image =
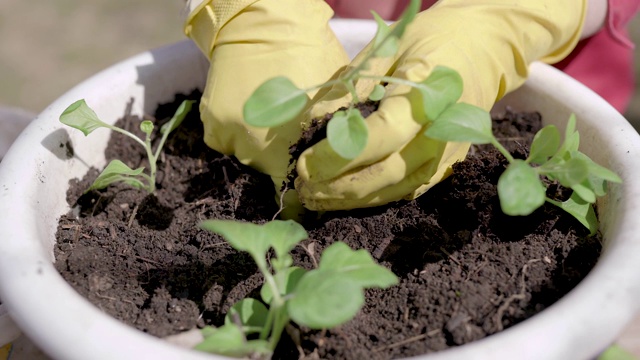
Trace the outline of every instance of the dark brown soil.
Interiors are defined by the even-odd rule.
[[[295,263],[309,269],[327,245],[339,240],[370,251],[378,262],[394,271],[401,283],[387,290],[368,290],[366,305],[355,319],[335,330],[323,331],[301,330],[300,341],[306,355],[330,359],[387,359],[433,352],[486,337],[522,321],[545,309],[573,288],[593,268],[600,251],[599,238],[591,236],[576,220],[549,205],[526,217],[507,217],[500,212],[495,185],[506,161],[494,150],[475,147],[467,160],[456,165],[454,175],[418,199],[377,208],[312,216],[304,222],[311,238],[294,251]],[[93,169],[82,180],[72,180],[68,196],[69,204],[78,205],[76,213],[61,217],[55,250],[57,270],[77,291],[108,314],[140,330],[161,337],[206,325],[220,325],[229,306],[247,295],[256,297],[262,280],[248,255],[234,250],[219,237],[197,228],[198,221],[213,218],[235,219],[259,222],[269,221],[277,211],[270,179],[207,148],[201,140],[201,126],[195,110],[168,142],[159,164],[158,191],[153,195],[122,185],[81,195],[98,173]],[[510,114],[494,121],[495,129],[517,158],[526,155],[525,145],[541,124],[536,114]],[[107,159],[119,158],[134,168],[144,163],[142,148],[115,132],[106,151]],[[284,336],[274,358],[289,359],[298,357],[298,351],[289,336]],[[161,106],[154,117],[160,122],[168,120],[182,98],[172,104]],[[120,123],[131,130],[137,129],[139,119],[127,115]],[[562,191],[553,186],[550,197]]]

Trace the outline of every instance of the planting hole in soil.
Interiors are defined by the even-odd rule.
[[[401,283],[386,290],[367,289],[365,306],[353,320],[333,330],[318,331],[290,326],[273,358],[292,359],[303,353],[329,359],[385,359],[426,354],[480,339],[519,323],[545,309],[573,288],[594,266],[601,248],[599,236],[589,236],[589,231],[570,215],[548,203],[527,217],[508,217],[501,212],[495,184],[508,162],[490,146],[475,146],[465,161],[455,165],[453,174],[418,199],[375,208],[307,216],[303,223],[310,237],[293,250],[294,264],[311,270],[324,249],[336,241],[344,241],[353,249],[367,249],[378,263],[392,270]],[[210,149],[202,141],[202,129],[196,104],[181,126],[170,135],[158,162],[157,190],[152,194],[120,183],[103,190],[84,193],[100,171],[93,169],[82,179],[72,180],[67,199],[75,211],[60,218],[55,249],[56,268],[77,291],[106,313],[146,333],[163,337],[206,325],[220,326],[231,305],[245,297],[258,298],[263,279],[249,255],[233,250],[221,237],[198,228],[198,222],[207,219],[232,219],[262,223],[271,220],[277,211],[271,179]],[[534,133],[542,126],[538,114],[509,112],[502,118],[493,120],[494,132],[515,158],[525,158]],[[145,164],[145,151],[127,137],[114,132],[105,153],[107,160],[118,158],[134,169]],[[159,106],[153,118],[160,125],[171,117],[185,96],[179,95],[173,103]],[[140,135],[138,118],[125,115],[117,125]],[[568,195],[564,189],[551,183],[547,196],[564,200]],[[185,97],[196,100],[201,96],[195,92]]]

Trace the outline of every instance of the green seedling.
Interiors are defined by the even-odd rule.
[[[352,250],[345,243],[337,242],[326,248],[316,269],[307,270],[294,266],[290,251],[303,240],[307,238],[307,233],[301,225],[291,220],[286,221],[274,220],[263,225],[227,220],[206,220],[199,225],[205,229],[221,235],[235,250],[248,252],[255,262],[265,281],[260,292],[261,299],[246,298],[233,305],[226,316],[224,325],[216,328],[207,327],[202,330],[205,340],[195,347],[200,350],[228,356],[241,357],[254,354],[268,356],[273,353],[284,329],[290,321],[312,329],[326,329],[338,326],[352,319],[364,304],[364,288],[386,288],[398,283],[398,279],[391,271],[375,263],[370,254],[364,250]]]
[[[145,135],[145,140],[128,131],[101,121],[94,111],[86,104],[85,100],[81,99],[75,102],[65,109],[60,117],[60,122],[83,132],[86,136],[98,128],[107,128],[125,135],[131,138],[144,147],[149,161],[149,174],[144,173],[144,166],[133,170],[121,161],[116,159],[111,161],[86,191],[102,189],[113,183],[121,181],[134,187],[144,189],[151,193],[155,192],[156,170],[157,160],[169,134],[180,125],[190,110],[194,101],[183,101],[171,119],[160,128],[162,136],[160,141],[155,150],[152,149],[151,138],[154,126],[151,121],[145,120],[140,123],[140,128]]]
[[[343,73],[336,79],[301,90],[286,77],[277,77],[266,81],[257,88],[244,105],[243,112],[245,122],[255,127],[275,127],[295,119],[307,107],[309,100],[308,93],[319,89],[335,86],[341,86],[349,91],[352,97],[352,102],[347,110],[336,112],[327,125],[327,138],[331,146],[337,154],[347,159],[353,159],[361,153],[366,145],[368,137],[368,131],[364,118],[355,105],[365,100],[358,97],[355,84],[357,80],[363,78],[389,83],[394,83],[408,85],[428,93],[433,92],[429,84],[412,82],[407,80],[388,76],[377,76],[361,74],[368,68],[370,60],[377,57],[390,57],[397,53],[399,46],[399,40],[405,31],[407,26],[414,18],[420,9],[421,0],[412,0],[399,19],[391,26],[387,25],[375,12],[373,14],[378,26],[371,50],[358,65]],[[370,100],[377,101],[383,97],[385,90],[383,86],[378,84],[369,96]]]
[[[426,136],[444,141],[467,142],[474,144],[490,144],[497,148],[510,163],[498,182],[498,193],[502,210],[506,215],[528,215],[547,202],[559,207],[573,216],[593,233],[597,230],[598,224],[592,204],[596,202],[596,197],[606,195],[606,182],[620,183],[621,179],[613,172],[597,164],[586,155],[578,150],[579,144],[579,133],[575,130],[576,120],[574,114],[569,118],[563,139],[557,127],[553,125],[548,125],[541,129],[534,137],[528,157],[524,160],[514,158],[499,142],[492,133],[490,114],[479,108],[465,103],[454,103],[445,109],[441,115],[423,132]],[[548,198],[541,177],[545,177],[573,190],[571,197],[563,202]]]

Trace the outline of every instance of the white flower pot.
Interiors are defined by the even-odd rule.
[[[192,43],[185,41],[163,48],[143,53],[107,69],[74,88],[52,104],[21,134],[0,165],[0,296],[25,334],[52,357],[65,360],[110,359],[221,359],[215,356],[176,347],[125,325],[103,313],[78,294],[65,282],[52,265],[54,234],[59,217],[70,209],[65,199],[69,179],[83,176],[89,166],[105,166],[103,151],[110,133],[106,130],[97,130],[89,138],[60,124],[57,117],[69,104],[84,97],[104,121],[113,123],[124,114],[127,105],[133,97],[131,111],[135,114],[151,113],[158,103],[171,101],[175,93],[203,87],[208,64]],[[624,184],[612,186],[608,195],[598,201],[602,233],[605,239],[604,250],[595,268],[574,290],[552,306],[530,319],[486,339],[424,357],[432,359],[590,359],[611,343],[640,307],[640,225],[637,212],[640,194],[640,137],[621,115],[591,91],[557,70],[542,64],[533,64],[529,81],[497,106],[496,111],[507,104],[516,110],[538,110],[546,123],[553,123],[562,128],[571,113],[576,113],[583,151],[597,162],[617,172],[624,179]],[[351,48],[352,55],[372,36],[375,27],[372,22],[339,20],[333,23],[338,34]],[[75,158],[66,158],[66,142],[73,144]]]
[[[4,346],[14,340],[20,335],[20,331],[10,317],[4,304],[0,304],[0,347]]]
[[[2,159],[16,137],[28,124],[32,120],[34,116],[24,110],[16,108],[4,107],[0,106],[0,159]],[[6,307],[2,302],[0,297],[0,348],[14,340],[20,335],[20,331],[10,317]]]

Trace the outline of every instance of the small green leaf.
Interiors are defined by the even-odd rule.
[[[530,153],[527,162],[535,164],[543,164],[552,156],[557,152],[560,146],[560,133],[556,126],[552,125],[549,125],[544,127],[536,133],[530,148]]]
[[[380,57],[390,57],[396,54],[398,50],[399,46],[399,39],[396,35],[391,35],[391,31],[390,27],[386,23],[375,11],[372,11],[373,16],[377,24],[377,30],[375,36],[373,40],[373,49],[375,49],[375,56]]]
[[[565,138],[564,140],[566,144],[566,142],[570,142],[570,138],[576,133],[576,119],[575,114],[572,113],[569,118],[565,129]]]
[[[299,282],[293,297],[287,303],[287,309],[291,319],[300,325],[315,329],[332,328],[348,321],[355,316],[364,303],[364,297],[363,290],[351,278],[341,276],[337,271],[316,269],[305,274]]]
[[[523,160],[517,159],[511,163],[499,179],[497,187],[502,210],[505,214],[513,216],[520,215],[528,215],[544,204],[546,196],[546,190],[540,180],[538,173]]]
[[[272,353],[266,340],[246,340],[245,336],[237,326],[227,324],[212,331],[207,329],[207,335],[201,343],[195,346],[196,350],[223,355],[233,357],[246,357],[254,353],[267,355]]]
[[[134,170],[130,168],[120,160],[115,159],[110,162],[92,184],[86,191],[103,189],[115,182],[122,181],[129,183],[131,185],[139,188],[144,186],[140,180],[132,178],[141,175],[144,169],[143,166]]]
[[[330,145],[335,152],[342,157],[349,160],[356,158],[362,152],[366,146],[368,138],[368,129],[366,123],[359,110],[354,108],[351,108],[345,111],[337,111],[327,125],[327,139]]]
[[[423,109],[427,118],[431,121],[436,120],[442,113],[447,108],[458,101],[462,93],[463,85],[463,81],[461,77],[455,70],[442,66],[436,66],[431,73],[428,78],[421,83],[418,88],[421,94]]]
[[[580,160],[582,159],[571,158],[569,160],[554,166],[550,174],[564,186],[569,188],[584,181],[588,175],[588,166],[585,161]]]
[[[342,242],[337,242],[325,249],[322,255],[318,269],[313,270],[305,274],[299,281],[293,293],[292,299],[287,302],[287,308],[291,317],[296,323],[315,329],[330,328],[340,325],[354,317],[364,303],[364,288],[373,287],[385,288],[398,283],[398,279],[391,271],[375,263],[370,254],[363,249],[355,251]]]
[[[181,125],[181,124],[186,117],[186,115],[190,112],[193,105],[196,101],[190,100],[184,100],[180,105],[170,120],[162,126],[160,130],[162,134],[167,132],[171,132]]]
[[[575,218],[583,225],[590,230],[591,235],[595,234],[598,228],[598,221],[594,210],[591,204],[583,199],[574,192],[569,199],[563,202],[551,201],[550,202],[570,214]]]
[[[429,137],[443,141],[466,142],[477,144],[485,144],[490,143],[495,139],[492,132],[491,125],[491,118],[489,113],[475,106],[464,103],[458,103],[451,106],[444,111],[433,124],[428,127],[424,134]]]
[[[420,10],[422,1],[420,0],[412,0],[409,4],[405,9],[394,25],[392,32],[396,37],[401,38],[405,31],[407,26],[411,23],[417,14]]]
[[[154,126],[152,122],[148,120],[145,120],[140,123],[140,128],[145,134],[150,135],[152,133]]]
[[[233,318],[237,316],[239,321],[242,325],[245,333],[253,333],[260,332],[264,326],[265,326],[269,311],[263,303],[253,298],[245,298],[233,305],[225,317],[225,325],[237,325]]]
[[[369,100],[373,101],[377,101],[381,100],[384,96],[385,92],[385,88],[384,86],[380,84],[376,84],[373,90],[369,96]]]
[[[304,269],[297,267],[292,267],[285,270],[278,272],[274,277],[278,288],[284,292],[280,295],[284,296],[293,293],[302,277],[307,271]],[[270,305],[273,299],[273,295],[271,288],[268,284],[264,284],[261,289],[260,295],[264,302]]]
[[[584,183],[574,184],[571,188],[577,196],[589,203],[595,203],[596,197],[595,191],[591,188],[591,184],[589,182],[587,178],[582,182]]]
[[[308,234],[302,225],[292,220],[274,220],[263,225],[264,229],[264,234],[270,238],[270,245],[274,248],[277,258],[283,258],[300,242],[308,238]]]
[[[618,175],[612,171],[596,163],[585,154],[577,151],[572,154],[573,157],[583,160],[588,166],[589,174],[600,179],[616,183],[621,183],[622,179]]]
[[[305,107],[308,101],[308,97],[305,91],[300,89],[286,77],[280,76],[268,80],[257,88],[245,103],[243,110],[244,119],[247,124],[258,127],[273,127],[281,125],[296,118],[302,111]]]
[[[608,188],[607,181],[606,181],[601,178],[593,176],[590,175],[588,179],[587,180],[589,183],[589,188],[593,191],[597,198],[606,195]]]
[[[259,225],[247,222],[242,222],[230,220],[206,220],[200,223],[200,227],[206,230],[221,234],[229,244],[237,250],[248,252],[260,267],[266,263],[266,254],[270,247],[274,248],[278,257],[285,255],[299,242],[307,237],[307,233],[301,225],[292,220],[277,220],[269,222],[263,225]]]
[[[84,99],[81,99],[68,106],[60,116],[60,121],[64,124],[79,130],[83,132],[85,136],[89,134],[96,129],[101,127],[113,129],[113,126],[101,121],[96,114],[86,103]]]
[[[615,344],[608,347],[605,351],[600,354],[596,360],[638,360],[638,357],[616,344]]]
[[[238,350],[242,348],[245,342],[245,337],[240,328],[234,325],[225,325],[215,329],[213,332],[209,329],[203,342],[195,346],[196,350],[233,356],[243,355],[245,354],[238,354]]]
[[[324,250],[322,254],[318,270],[332,270],[338,272],[341,277],[347,277],[353,280],[359,286],[365,288],[373,287],[384,288],[394,285],[398,283],[398,279],[391,271],[375,262],[370,253],[362,249],[353,251],[349,246],[342,242],[336,242]]]

